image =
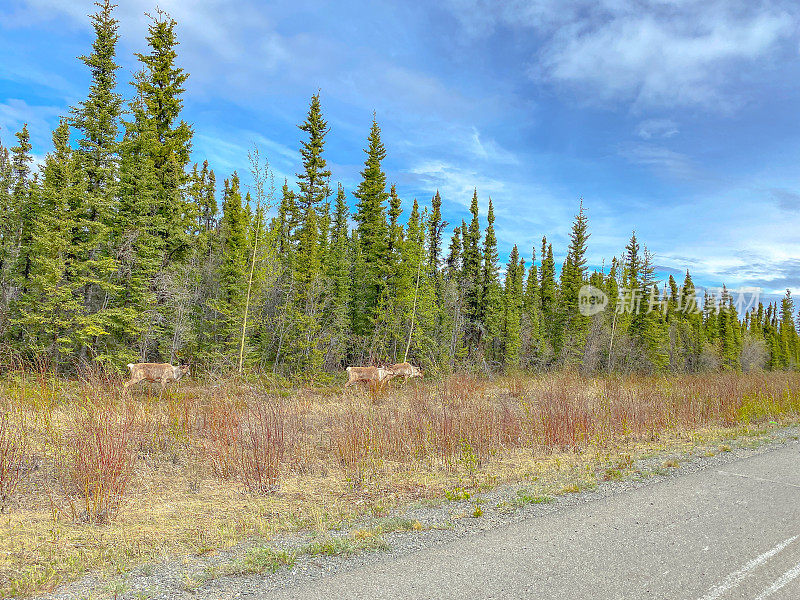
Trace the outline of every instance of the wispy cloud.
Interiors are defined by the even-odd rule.
[[[32,139],[36,141],[41,146],[47,146],[50,141],[49,133],[52,129],[57,116],[63,113],[63,109],[53,106],[42,106],[32,105],[23,100],[12,98],[0,104],[0,133],[5,145],[10,146],[17,141],[12,138],[14,134],[21,129],[24,124],[28,123],[28,129]]]
[[[517,156],[500,146],[495,140],[489,139],[483,139],[477,128],[473,127],[471,139],[472,143],[471,150],[476,157],[489,163],[500,164],[509,164],[514,165],[519,164],[519,160]]]
[[[643,139],[648,140],[655,138],[670,138],[678,134],[679,130],[676,123],[670,119],[649,119],[641,122],[637,125],[636,134]]]
[[[640,143],[621,144],[619,154],[632,163],[648,167],[659,174],[684,180],[698,180],[704,177],[702,173],[687,155],[654,144]]]
[[[469,207],[474,190],[478,189],[481,195],[494,197],[503,193],[507,186],[507,182],[481,175],[477,170],[467,169],[441,161],[432,160],[417,164],[409,169],[409,173],[415,177],[419,183],[432,189],[439,189],[447,200]]]
[[[695,106],[731,110],[742,100],[726,92],[727,82],[736,78],[743,66],[764,65],[784,42],[793,47],[797,40],[796,26],[797,6],[787,2],[755,2],[720,0],[685,0],[680,2],[657,0],[537,0],[497,3],[480,0],[452,0],[451,5],[467,31],[473,35],[486,35],[500,27],[532,30],[536,35],[530,72],[537,80],[570,86],[586,102],[626,101],[638,108],[668,106]]]

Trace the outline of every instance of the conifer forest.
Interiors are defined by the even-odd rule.
[[[789,293],[780,301],[741,306],[732,289],[698,295],[691,274],[659,280],[652,254],[634,232],[616,257],[606,257],[603,268],[590,270],[586,257],[591,238],[591,209],[575,199],[575,216],[563,264],[557,264],[545,231],[535,248],[514,247],[506,262],[499,259],[492,200],[475,189],[467,218],[454,224],[443,221],[441,193],[403,203],[382,164],[388,152],[376,119],[364,134],[364,162],[357,188],[344,189],[331,168],[326,144],[337,132],[325,121],[324,90],[312,96],[296,136],[302,163],[293,180],[276,181],[263,154],[254,146],[240,171],[221,172],[207,161],[191,162],[194,127],[182,119],[187,73],[179,65],[179,24],[163,11],[153,13],[137,73],[130,84],[122,80],[117,61],[118,25],[111,2],[104,0],[93,15],[94,41],[81,59],[92,80],[84,98],[62,116],[44,161],[34,163],[28,126],[2,135],[0,154],[0,345],[12,360],[70,375],[92,365],[120,373],[128,362],[187,362],[211,372],[265,372],[304,377],[339,371],[347,365],[410,361],[433,373],[529,371],[575,368],[585,373],[684,372],[796,368],[800,357],[797,310]],[[591,315],[579,309],[585,286],[608,298],[603,310]]]
[[[767,3],[630,1],[280,2],[273,0],[169,1],[171,13],[133,1],[3,0],[0,4],[0,503],[0,598],[220,598],[749,597],[791,594],[800,581],[797,493],[800,440],[800,317],[791,292],[798,293],[800,189],[797,178],[800,8]]]

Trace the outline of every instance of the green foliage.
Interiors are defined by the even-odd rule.
[[[193,128],[181,118],[188,74],[178,64],[178,23],[160,9],[152,15],[127,102],[118,88],[116,53],[119,26],[111,2],[102,0],[91,20],[94,36],[89,54],[80,58],[90,73],[89,90],[53,132],[53,146],[41,165],[34,166],[28,125],[21,127],[10,147],[0,144],[0,342],[25,359],[73,372],[97,362],[114,371],[135,360],[192,360],[208,370],[228,370],[241,362],[249,369],[316,378],[350,364],[371,364],[408,359],[437,373],[463,369],[483,372],[568,366],[587,371],[686,371],[766,368],[791,371],[800,367],[797,310],[789,291],[781,301],[738,314],[734,295],[726,289],[698,303],[692,277],[656,281],[652,256],[633,234],[620,256],[593,270],[588,266],[589,223],[582,202],[572,225],[563,263],[557,275],[553,245],[544,237],[528,268],[515,245],[501,278],[495,203],[489,199],[486,229],[481,232],[478,189],[468,198],[450,198],[453,207],[469,199],[469,217],[450,229],[443,217],[444,198],[437,189],[428,206],[401,197],[403,186],[388,185],[384,165],[386,152],[375,117],[369,131],[352,215],[343,185],[331,199],[331,173],[325,151],[329,129],[318,94],[313,95],[299,130],[300,169],[293,180],[286,179],[276,197],[271,174],[253,166],[253,185],[234,172],[224,181],[218,206],[216,174],[206,160],[190,166]],[[580,291],[588,282],[609,298],[605,311],[590,318],[579,311]]]
[[[589,318],[579,311],[579,291],[587,282],[586,250],[589,236],[587,218],[581,201],[579,212],[573,224],[567,256],[562,269],[560,278],[559,321],[554,339],[555,352],[560,353],[567,364],[574,364],[580,361],[589,331]]]
[[[512,368],[519,366],[520,362],[521,338],[521,318],[523,303],[523,295],[524,261],[519,255],[518,249],[515,245],[511,252],[506,272],[504,304],[504,323],[505,365]]]
[[[487,218],[488,222],[484,242],[483,252],[482,291],[480,309],[480,316],[483,323],[485,342],[487,348],[488,358],[494,362],[502,359],[500,351],[502,347],[503,317],[503,292],[498,275],[498,259],[497,242],[494,230],[495,217],[493,204],[490,198]]]
[[[359,250],[358,269],[355,273],[360,285],[354,294],[353,326],[356,334],[371,336],[379,319],[378,308],[386,293],[389,270],[388,247],[388,230],[385,204],[389,196],[386,190],[386,177],[381,164],[387,154],[380,137],[381,132],[376,120],[373,120],[368,139],[368,146],[365,150],[367,155],[361,181],[354,195],[358,200],[356,216]]]

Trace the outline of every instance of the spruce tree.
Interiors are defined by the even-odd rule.
[[[447,227],[448,223],[442,220],[442,216],[441,212],[442,200],[438,189],[431,200],[431,213],[428,225],[428,234],[429,256],[428,262],[430,266],[431,275],[435,280],[439,274],[442,237],[442,232]]]
[[[39,203],[36,194],[34,178],[31,167],[32,162],[30,138],[27,123],[16,135],[17,139],[17,145],[11,149],[12,153],[12,175],[13,179],[11,220],[16,231],[16,260],[13,270],[16,287],[25,295],[28,284],[33,256],[33,235],[34,227],[39,217]]]
[[[426,227],[425,216],[420,214],[418,203],[415,198],[406,228],[406,235],[402,247],[402,257],[401,282],[398,300],[403,312],[403,343],[398,354],[398,360],[405,360],[411,357],[426,365],[431,363],[435,356],[433,339],[435,298],[435,291],[427,262],[428,253],[425,242]],[[407,357],[405,348],[410,349]]]
[[[794,302],[789,289],[781,300],[777,339],[778,345],[778,353],[776,363],[777,369],[795,369],[798,363],[797,346],[797,330],[795,329],[794,312]]]
[[[159,325],[163,320],[163,311],[152,309],[158,300],[154,283],[161,267],[164,250],[164,238],[158,234],[164,229],[159,225],[163,220],[163,215],[154,212],[159,192],[159,183],[150,149],[155,140],[155,133],[152,122],[145,119],[137,119],[125,124],[126,131],[120,146],[120,165],[117,192],[118,215],[112,231],[112,243],[116,250],[118,265],[115,280],[119,285],[119,292],[114,302],[134,318],[126,322],[119,334],[122,346],[135,349],[134,363],[140,360],[159,359],[158,346],[161,330]],[[131,104],[134,112],[142,110],[140,102],[136,100]]]
[[[285,267],[288,268],[291,258],[295,255],[294,248],[295,230],[298,221],[297,212],[296,197],[294,192],[289,187],[288,182],[285,178],[282,188],[277,218],[278,236],[278,245],[279,253],[283,259]]]
[[[331,174],[324,157],[325,137],[329,130],[328,126],[322,115],[319,93],[312,96],[307,118],[299,127],[309,137],[302,141],[300,151],[303,167],[303,171],[297,174],[299,190],[296,198],[299,226],[297,231],[295,273],[298,300],[306,310],[313,310],[312,304],[316,304],[319,291],[318,279],[321,275],[322,247],[320,228],[323,204],[330,194],[329,182]]]
[[[555,276],[555,262],[553,256],[552,244],[548,244],[546,239],[543,235],[541,250],[542,261],[541,265],[539,289],[540,294],[543,336],[552,348],[557,335],[557,297],[558,291]]]
[[[46,156],[42,172],[42,183],[40,191],[41,210],[34,225],[32,247],[32,261],[30,277],[30,288],[23,301],[23,309],[19,315],[21,327],[27,332],[27,343],[41,352],[55,368],[59,367],[74,345],[71,336],[74,315],[80,311],[80,305],[66,277],[69,266],[68,261],[73,224],[71,207],[78,203],[83,193],[83,184],[73,152],[69,145],[69,124],[63,118],[53,134],[54,150]]]
[[[528,271],[525,287],[523,302],[522,333],[523,343],[523,353],[529,364],[540,363],[544,349],[544,340],[542,334],[542,325],[540,293],[538,270],[536,264],[536,252],[534,247],[531,257],[531,264]]]
[[[116,191],[119,166],[119,128],[122,109],[122,98],[116,90],[118,66],[115,61],[118,26],[110,0],[97,3],[98,10],[92,17],[95,38],[92,45],[92,54],[80,57],[92,73],[88,97],[72,110],[71,125],[78,131],[79,137],[76,152],[85,186],[83,197],[72,206],[72,224],[68,277],[82,306],[81,313],[75,316],[74,332],[71,337],[82,362],[94,357],[103,362],[122,363],[110,353],[109,343],[120,326],[117,311],[109,301],[118,295],[119,287],[112,282],[117,268],[113,246],[113,232],[116,222]]]
[[[351,269],[350,260],[348,226],[349,213],[343,187],[339,184],[337,194],[332,229],[331,245],[329,254],[329,258],[326,262],[327,276],[330,282],[331,297],[328,307],[328,320],[331,324],[332,334],[332,352],[335,356],[333,362],[340,364],[346,353],[347,344],[346,337],[350,329]]]
[[[568,251],[561,273],[559,304],[559,323],[556,331],[555,350],[562,353],[564,359],[568,363],[575,363],[580,359],[588,334],[590,319],[579,311],[579,291],[586,281],[587,275],[586,258],[587,242],[589,235],[586,215],[581,201],[579,212],[573,224]]]
[[[463,297],[462,274],[462,232],[464,228],[463,224],[455,228],[449,244],[442,280],[442,303],[440,332],[442,344],[447,350],[447,364],[451,369],[455,367],[456,362],[462,358],[463,346]]]
[[[209,303],[216,317],[212,321],[216,348],[221,352],[220,358],[230,365],[234,365],[238,356],[239,344],[238,334],[240,329],[246,294],[249,248],[248,237],[249,221],[247,211],[243,205],[238,174],[234,172],[231,178],[224,181],[222,212],[219,234],[220,238],[220,250],[218,274],[218,294]]]
[[[486,335],[485,343],[490,359],[494,360],[500,358],[498,354],[500,346],[503,320],[502,291],[498,276],[498,256],[497,243],[493,225],[495,221],[493,205],[490,197],[487,218],[488,223],[484,240],[481,283],[482,289],[480,315]]]
[[[510,254],[506,272],[504,295],[504,345],[505,351],[504,355],[506,367],[512,369],[518,367],[520,363],[521,339],[521,315],[523,303],[523,292],[524,260],[520,258],[516,244]]]
[[[403,227],[399,222],[399,218],[402,214],[401,201],[397,193],[395,184],[390,187],[389,198],[389,207],[388,214],[389,220],[388,231],[387,253],[389,273],[389,288],[390,294],[396,292],[398,287],[397,281],[399,274],[401,255],[403,240]]]
[[[482,293],[481,268],[482,259],[480,246],[481,238],[477,190],[475,190],[471,201],[470,210],[472,217],[468,228],[462,226],[462,264],[464,287],[464,311],[466,322],[465,340],[470,350],[474,350],[480,339],[482,325],[480,321],[481,315],[481,297]]]
[[[2,144],[2,139],[0,139],[0,213],[4,217],[0,221],[0,339],[3,339],[8,327],[8,304],[11,297],[11,268],[14,245],[11,240],[14,236],[16,215],[12,199],[12,163],[9,149]]]
[[[362,335],[372,335],[379,316],[380,304],[386,293],[389,266],[388,253],[388,236],[385,204],[389,196],[386,190],[386,176],[382,169],[381,163],[387,153],[381,140],[380,129],[374,118],[368,138],[368,147],[364,150],[367,155],[361,181],[354,195],[358,200],[355,218],[357,225],[358,239],[360,246],[360,258],[363,269],[357,293],[357,299],[353,325],[356,333]]]
[[[445,274],[450,279],[460,279],[462,257],[461,256],[462,245],[461,240],[462,227],[455,227],[448,249],[448,254],[446,259]]]
[[[180,259],[189,248],[187,233],[190,227],[188,217],[191,211],[184,197],[184,188],[188,178],[186,171],[190,155],[193,132],[191,127],[180,118],[183,105],[184,85],[189,75],[176,64],[178,43],[175,30],[178,23],[163,11],[159,9],[151,17],[146,38],[149,49],[147,53],[135,54],[143,67],[136,75],[134,83],[137,95],[131,111],[140,128],[150,132],[143,149],[152,160],[157,186],[150,213],[154,227],[154,235],[159,238],[161,246],[161,262],[163,266]]]

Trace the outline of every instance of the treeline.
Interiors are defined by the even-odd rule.
[[[153,15],[128,100],[119,91],[115,58],[118,25],[109,0],[103,1],[92,19],[96,36],[90,53],[82,58],[92,76],[87,97],[67,114],[53,133],[53,149],[35,169],[27,126],[17,133],[14,147],[0,147],[0,341],[10,354],[67,372],[95,362],[116,370],[133,361],[190,361],[215,370],[242,369],[311,374],[344,366],[408,359],[435,371],[576,368],[588,371],[696,371],[710,369],[797,368],[800,352],[794,306],[788,291],[780,305],[757,306],[740,318],[730,292],[697,300],[689,272],[680,286],[671,276],[663,286],[655,280],[652,257],[633,235],[623,253],[606,268],[589,273],[586,260],[588,220],[582,205],[573,224],[565,262],[557,272],[552,246],[545,237],[527,262],[515,245],[504,268],[500,268],[491,199],[485,228],[480,222],[477,190],[473,196],[468,220],[452,227],[441,218],[442,199],[437,191],[426,207],[414,202],[407,216],[381,165],[387,153],[374,119],[366,141],[366,156],[352,214],[346,189],[333,183],[324,148],[329,130],[317,95],[313,96],[301,132],[302,167],[295,180],[275,187],[268,165],[254,149],[249,156],[253,185],[245,193],[236,172],[219,184],[208,162],[190,165],[193,128],[181,118],[186,74],[177,64],[176,21],[160,10]],[[593,315],[581,309],[586,284],[608,296],[606,309]]]

